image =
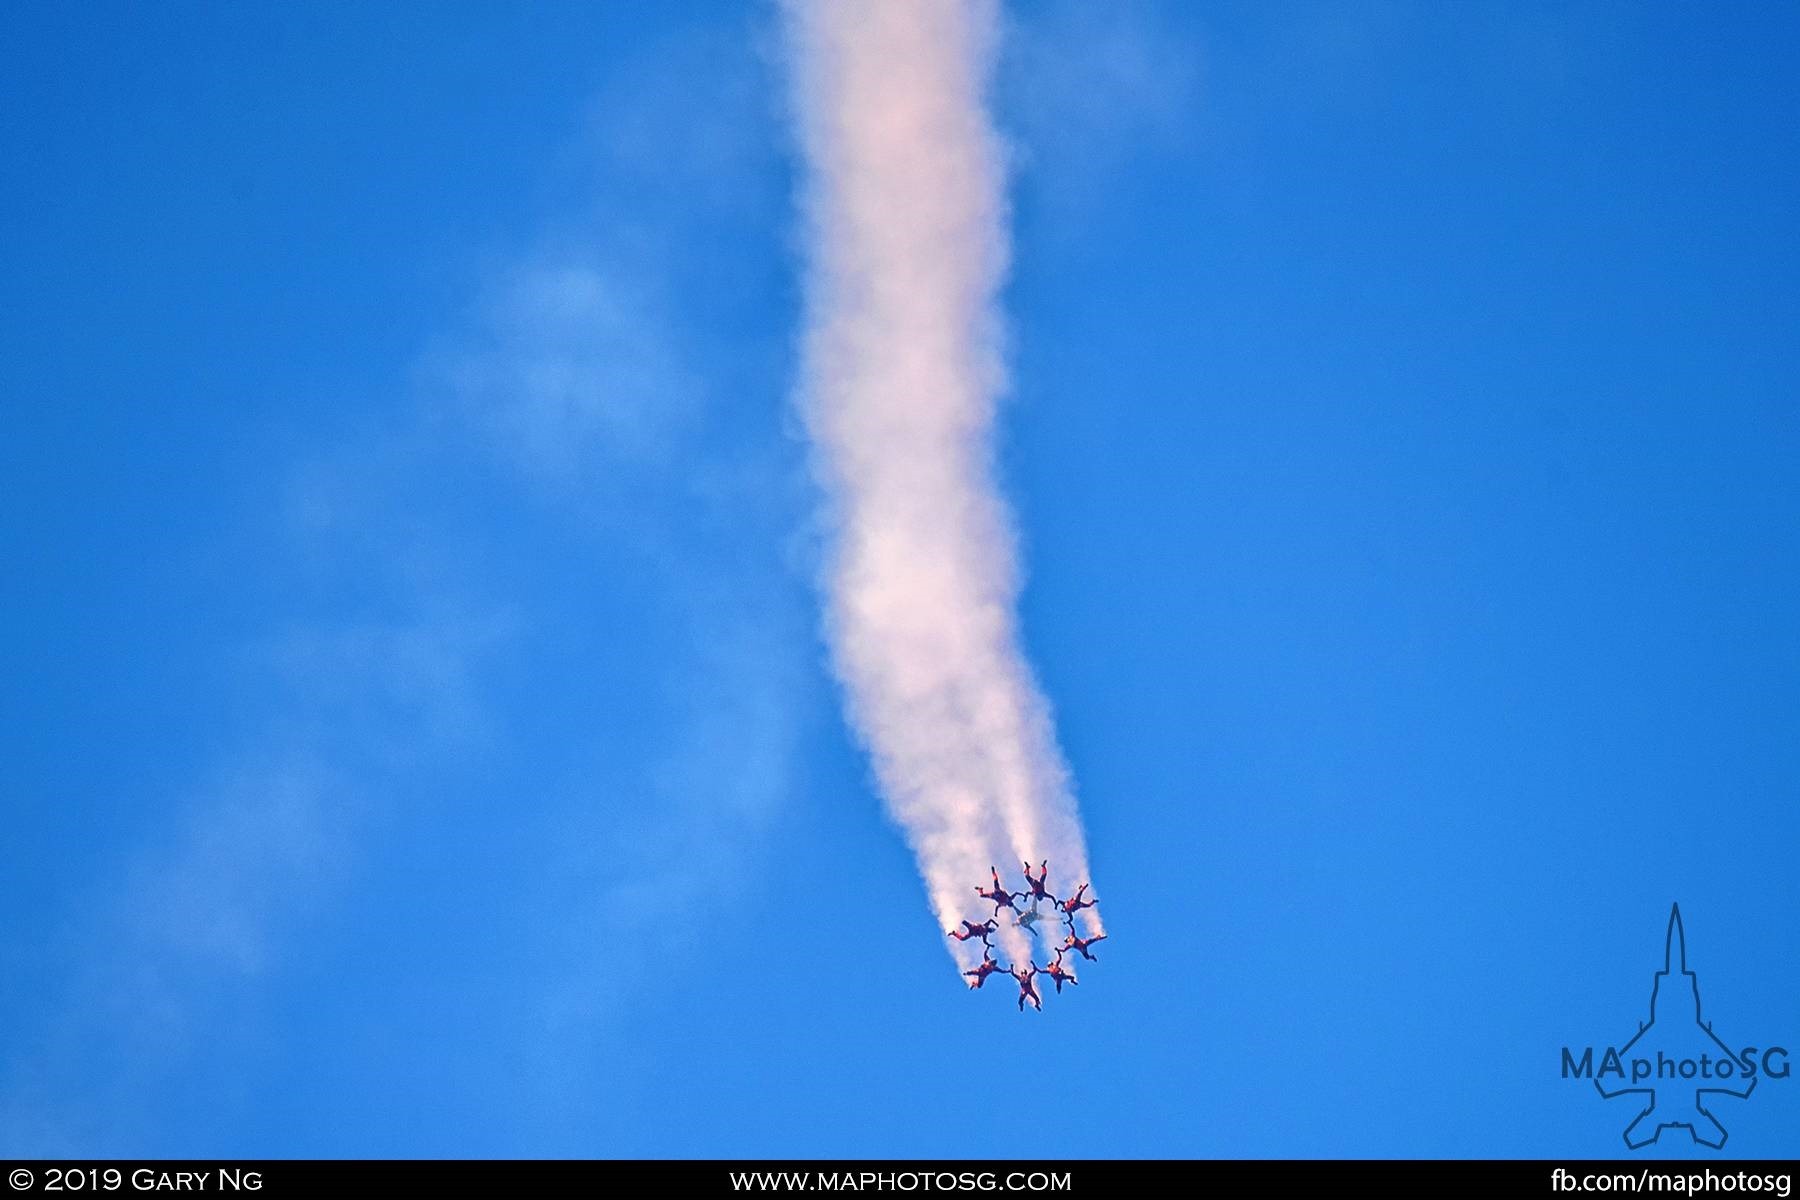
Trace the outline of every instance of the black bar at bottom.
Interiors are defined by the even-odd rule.
[[[1442,1194],[1448,1189],[1502,1190],[1520,1195],[1706,1195],[1790,1197],[1793,1160],[1593,1160],[697,1160],[16,1160],[0,1163],[11,1196],[190,1194],[272,1196],[312,1195],[329,1188],[398,1186],[490,1189],[668,1187],[710,1194],[825,1195],[923,1194],[1042,1196],[1092,1194],[1115,1188],[1225,1185],[1375,1189],[1394,1194]]]

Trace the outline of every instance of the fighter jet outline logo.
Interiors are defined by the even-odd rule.
[[[1672,906],[1666,937],[1663,969],[1655,974],[1650,999],[1650,1019],[1617,1051],[1618,1057],[1636,1062],[1653,1052],[1658,1066],[1658,1087],[1624,1086],[1609,1091],[1600,1074],[1592,1080],[1599,1095],[1609,1100],[1631,1095],[1643,1097],[1643,1106],[1622,1134],[1629,1149],[1637,1150],[1658,1142],[1664,1130],[1685,1128],[1695,1143],[1722,1150],[1729,1134],[1708,1105],[1708,1097],[1722,1095],[1745,1099],[1756,1089],[1757,1077],[1748,1071],[1741,1087],[1729,1086],[1714,1074],[1703,1087],[1675,1068],[1664,1078],[1661,1068],[1666,1064],[1688,1065],[1720,1060],[1736,1064],[1740,1058],[1720,1039],[1703,1015],[1697,977],[1687,966],[1685,934],[1678,903]],[[1700,1046],[1698,1056],[1688,1048]]]

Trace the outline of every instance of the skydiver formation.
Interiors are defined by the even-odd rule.
[[[1083,882],[1071,897],[1063,900],[1049,891],[1047,861],[1039,864],[1035,877],[1028,861],[1023,866],[1028,891],[1012,891],[1002,882],[996,867],[990,867],[991,887],[974,889],[979,898],[993,905],[992,915],[982,922],[962,920],[958,929],[949,930],[947,936],[960,942],[979,940],[983,948],[982,962],[973,970],[964,971],[971,989],[980,989],[991,975],[998,973],[1010,976],[1019,987],[1018,1006],[1021,1013],[1028,1001],[1037,1012],[1043,1008],[1034,980],[1039,974],[1052,981],[1059,995],[1065,983],[1074,986],[1080,982],[1065,964],[1065,956],[1071,949],[1089,961],[1099,961],[1089,948],[1107,938],[1103,932],[1082,938],[1075,922],[1081,910],[1096,907],[1093,899],[1083,899],[1090,886]],[[992,935],[1000,929],[1002,911],[1011,914],[1011,925],[1023,930],[1028,939],[1041,934],[1050,939],[1050,928],[1065,935],[1046,968],[1037,966],[1034,955],[1022,969],[1018,964],[1003,965],[994,959]],[[1039,930],[1038,922],[1053,913],[1061,925],[1052,920],[1048,929]],[[1029,900],[1028,910],[1019,906]],[[1040,907],[1048,901],[1048,912]]]

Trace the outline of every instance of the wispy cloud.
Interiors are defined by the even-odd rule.
[[[774,612],[715,612],[671,690],[674,719],[645,758],[626,777],[635,790],[622,811],[606,813],[576,802],[557,820],[561,835],[534,900],[542,915],[539,982],[531,1009],[555,1036],[535,1048],[540,1055],[555,1055],[593,1043],[597,1020],[614,1012],[647,981],[653,969],[686,957],[709,933],[702,920],[743,889],[792,785],[795,748],[809,705],[807,638],[795,605]]]
[[[0,1078],[0,1152],[28,1154],[115,1150],[127,1124],[144,1131],[132,1144],[172,1153],[141,1090],[158,1068],[195,1052],[215,997],[270,984],[290,968],[295,933],[384,864],[367,833],[474,763],[510,763],[551,710],[567,741],[559,761],[516,764],[535,810],[529,834],[549,838],[530,886],[506,894],[550,928],[530,948],[520,1009],[540,1016],[531,1053],[550,1061],[642,977],[623,954],[605,976],[582,965],[606,951],[619,927],[700,920],[666,897],[702,880],[747,882],[720,858],[722,841],[747,863],[783,797],[814,650],[781,548],[792,527],[796,471],[781,427],[782,357],[755,347],[756,321],[704,284],[763,269],[742,263],[746,227],[778,239],[776,222],[742,211],[780,195],[772,106],[746,110],[744,98],[770,95],[742,39],[709,34],[654,48],[602,98],[581,144],[560,167],[576,195],[477,271],[463,320],[422,352],[414,393],[385,398],[357,430],[322,435],[266,471],[289,479],[265,545],[290,574],[290,609],[270,614],[266,635],[218,650],[245,682],[241,725],[183,796],[150,797],[143,844],[94,885],[94,902],[68,920],[78,950],[44,984],[43,1020]],[[653,633],[669,648],[654,670],[667,725],[642,744],[579,717],[588,686]],[[656,630],[602,627],[596,611],[618,592],[659,623]],[[125,1072],[98,1071],[94,1048],[104,1046]],[[565,672],[567,654],[587,652],[594,661]],[[517,806],[509,796],[490,810],[502,822]],[[751,255],[779,262],[778,242]]]
[[[71,953],[41,984],[49,1005],[39,1028],[13,1032],[14,1051],[0,1093],[0,1154],[95,1154],[137,1142],[156,1111],[131,1089],[151,1086],[161,1067],[204,1046],[218,997],[237,994],[287,967],[287,945],[356,872],[365,829],[425,759],[453,759],[486,722],[473,681],[504,646],[505,620],[428,619],[400,625],[306,630],[259,648],[244,660],[267,677],[261,700],[276,711],[181,796],[141,798],[162,813],[142,844],[69,920]]]
[[[1011,13],[997,71],[997,101],[1019,182],[1061,227],[1074,234],[1087,210],[1102,199],[1106,181],[1131,165],[1126,156],[1187,151],[1204,127],[1200,99],[1207,72],[1205,44],[1190,26],[1192,11],[1154,0],[1130,0],[1102,5],[1058,0]]]
[[[345,868],[345,856],[354,839],[355,811],[364,801],[349,782],[311,755],[290,752],[284,761],[234,764],[226,768],[184,819],[167,845],[145,853],[131,872],[120,917],[145,959],[138,980],[156,964],[168,964],[168,976],[155,990],[166,997],[176,989],[174,982],[199,967],[253,975],[267,967],[278,925],[297,908],[325,892]]]
[[[466,342],[439,352],[434,363],[462,417],[487,436],[522,469],[572,489],[621,463],[665,467],[702,411],[701,380],[672,343],[670,305],[639,272],[608,261],[598,248],[572,246],[538,252],[532,261],[516,266],[491,288]]]

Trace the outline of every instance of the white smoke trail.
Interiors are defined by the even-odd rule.
[[[992,440],[996,403],[1006,383],[997,296],[1008,261],[1004,152],[983,105],[997,39],[997,11],[991,0],[787,0],[785,6],[802,146],[809,170],[805,207],[809,262],[801,408],[832,509],[835,539],[827,580],[827,630],[854,721],[870,748],[882,791],[918,855],[934,910],[945,929],[988,908],[971,891],[994,863],[1016,888],[1022,859],[1051,861],[1052,887],[1070,891],[1088,876],[1083,833],[1045,702],[1022,654],[1016,625],[1017,557],[1009,514],[995,484]],[[1027,939],[1015,930],[1006,945],[1023,959]]]

